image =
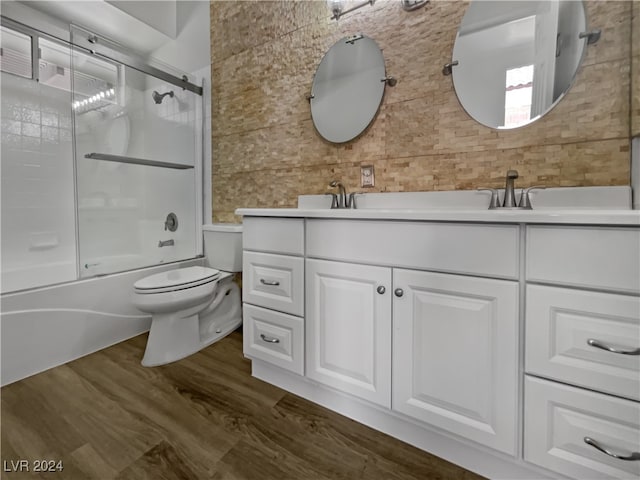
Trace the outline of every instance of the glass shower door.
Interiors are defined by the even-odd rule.
[[[1,176],[0,195],[1,267],[0,284],[2,293],[76,280],[76,240],[75,221],[70,67],[71,55],[69,46],[64,43],[43,38],[35,31],[3,18],[0,35],[1,105]]]
[[[80,275],[84,277],[121,271],[196,257],[196,133],[196,109],[201,99],[198,95],[118,62],[73,47],[73,111],[76,131],[75,142]]]

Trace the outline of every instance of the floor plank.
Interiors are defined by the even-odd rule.
[[[387,480],[479,480],[479,476],[250,376],[250,361],[242,356],[242,333],[235,332],[227,338],[186,359],[162,367],[144,368],[139,364],[146,342],[146,334],[2,388],[0,394],[1,414],[1,451],[3,461],[47,459],[63,461],[64,471],[55,473],[3,472],[2,478],[15,479],[36,478],[118,480],[140,479],[285,480],[383,479]]]

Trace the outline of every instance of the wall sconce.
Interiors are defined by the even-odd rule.
[[[327,3],[332,13],[331,19],[338,20],[342,16],[353,11],[358,9],[366,5],[373,5],[376,0],[367,0],[348,9],[344,10],[345,0],[327,0]]]
[[[422,7],[426,5],[429,1],[430,0],[401,0],[402,6],[402,8],[406,11],[412,11]]]

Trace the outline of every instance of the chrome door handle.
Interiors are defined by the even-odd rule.
[[[636,356],[640,355],[640,348],[625,350],[612,347],[598,340],[594,339],[588,339],[587,344],[593,347],[597,348],[614,353],[619,354],[628,355],[632,355]]]
[[[614,453],[598,444],[598,442],[594,440],[589,437],[584,437],[584,442],[591,446],[592,446],[601,452],[607,455],[620,460],[629,461],[640,461],[640,452],[633,452],[629,455],[623,455]]]
[[[260,334],[260,338],[264,341],[268,343],[279,343],[280,341],[280,340],[276,338],[268,337],[266,335],[262,334]]]
[[[280,282],[279,281],[271,280],[266,280],[262,278],[261,277],[260,281],[263,285],[270,286],[279,286],[280,284]]]
[[[376,290],[378,294],[384,294],[386,292],[386,288],[383,286],[378,286]]]
[[[396,290],[395,288],[394,294],[398,297],[402,297],[404,293],[403,290],[404,289],[398,288]]]

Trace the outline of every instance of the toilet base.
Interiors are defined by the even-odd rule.
[[[231,333],[242,324],[242,317],[239,287],[230,280],[221,282],[214,298],[210,303],[193,307],[182,312],[154,314],[144,355],[141,364],[147,367],[159,366],[179,360],[191,355],[212,344]]]

